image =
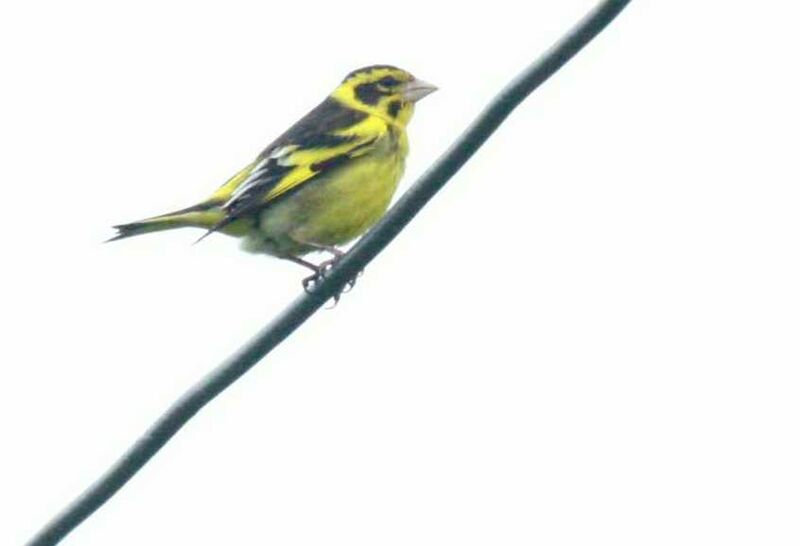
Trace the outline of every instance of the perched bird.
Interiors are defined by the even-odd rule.
[[[307,290],[343,255],[339,247],[362,235],[385,213],[402,175],[408,150],[406,127],[413,113],[415,103],[437,89],[407,72],[389,65],[376,65],[352,71],[325,100],[280,136],[250,163],[228,180],[207,199],[191,207],[131,223],[114,226],[117,232],[111,240],[176,228],[191,227],[207,229],[202,238],[215,231],[242,238],[242,248],[247,251],[263,253],[291,261],[311,269],[314,273],[302,282]],[[333,258],[316,265],[302,257],[314,251],[327,251]]]

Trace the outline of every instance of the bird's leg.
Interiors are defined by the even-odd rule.
[[[311,262],[298,257],[294,256],[287,255],[282,257],[287,260],[317,272],[319,271],[319,267]]]
[[[294,242],[314,249],[321,252],[327,252],[333,255],[331,259],[323,261],[318,267],[316,271],[317,275],[304,279],[303,284],[308,290],[307,285],[316,282],[323,278],[346,253],[346,252],[333,245],[327,245],[315,243],[294,238]],[[355,285],[357,277],[362,275],[364,271],[360,271],[355,278],[348,280],[345,286],[338,296],[337,301],[341,294],[350,291]]]
[[[345,252],[338,248],[334,246],[322,246],[321,245],[320,250],[326,251],[333,255],[335,259],[336,258],[340,258],[344,256]]]
[[[325,252],[332,254],[334,258],[341,258],[346,253],[334,245],[324,245],[312,243],[304,242],[302,244],[313,248],[318,251]]]
[[[318,283],[323,277],[322,267],[296,256],[287,255],[282,258],[312,270],[313,274],[303,279],[302,284],[304,289],[308,294],[313,289],[314,285]]]
[[[296,240],[296,242],[319,251],[331,253],[332,258],[324,261],[317,265],[296,256],[287,256],[286,259],[313,270],[314,274],[303,279],[302,283],[305,291],[309,293],[313,290],[314,286],[319,283],[334,266],[345,256],[345,252],[333,245],[324,245]],[[338,302],[342,294],[351,290],[355,285],[357,278],[363,274],[363,269],[353,278],[348,280],[341,290],[333,296],[334,301],[334,305]]]
[[[321,271],[321,275],[323,276],[331,269],[344,257],[346,253],[335,247],[327,247],[323,248],[334,255],[334,257],[321,263],[320,265]],[[364,274],[362,269],[352,278],[347,281],[339,295],[351,291],[354,287],[358,277]]]
[[[302,280],[303,289],[309,294],[314,288],[324,277],[327,271],[331,269],[339,259],[338,257],[326,261],[318,265],[312,263],[299,257],[287,255],[284,259],[310,269],[315,272]],[[334,302],[334,306],[337,304],[343,292],[350,290],[342,290],[333,295]],[[352,281],[347,285],[352,287]]]
[[[305,244],[318,250],[328,252],[333,255],[333,258],[322,263],[320,267],[324,267],[323,275],[339,261],[347,253],[337,247],[332,245],[322,245],[306,242]],[[354,288],[358,277],[362,276],[364,271],[361,269],[355,277],[349,280],[343,289],[342,293],[348,292]]]

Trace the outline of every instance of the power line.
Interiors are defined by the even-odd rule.
[[[358,241],[312,292],[299,297],[240,349],[181,396],[102,476],[48,523],[28,542],[26,546],[51,546],[56,544],[107,501],[135,475],[199,410],[233,383],[285,339],[333,296],[391,242],[394,238],[465,163],[524,99],[565,64],[598,34],[629,4],[631,0],[607,0],[599,4],[544,54],[504,88],[451,146],[417,181],[398,201],[377,225]]]

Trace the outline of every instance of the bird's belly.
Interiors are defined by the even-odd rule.
[[[295,193],[269,207],[262,212],[259,220],[260,234],[266,245],[265,251],[274,254],[300,255],[314,250],[314,246],[333,246],[345,244],[361,235],[380,219],[389,206],[403,172],[404,160],[397,154],[371,154],[352,161],[317,179],[311,181]]]

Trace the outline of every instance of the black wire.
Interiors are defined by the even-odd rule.
[[[602,30],[629,4],[630,0],[609,0],[600,3],[557,43],[501,91],[458,139],[418,180],[376,226],[355,245],[313,292],[299,297],[236,353],[211,372],[180,397],[101,477],[47,524],[28,542],[27,546],[48,546],[56,544],[111,497],[206,404],[234,382],[286,338],[371,261],[411,220],[491,135],[517,105],[567,62]]]

